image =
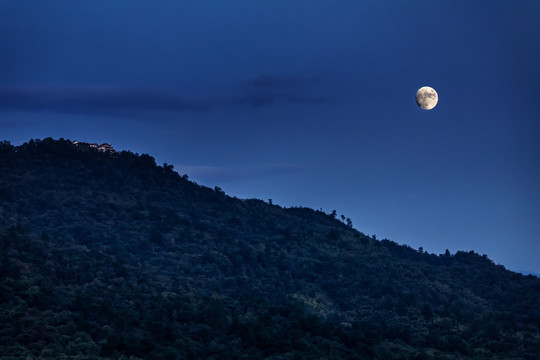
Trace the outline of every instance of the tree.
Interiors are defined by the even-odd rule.
[[[432,307],[428,303],[424,304],[421,310],[421,315],[428,320],[429,320],[432,318],[433,314]]]

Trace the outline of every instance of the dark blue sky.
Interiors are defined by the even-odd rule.
[[[223,188],[229,195],[268,199],[285,206],[307,206],[349,216],[358,230],[432,252],[474,250],[513,270],[540,271],[540,4],[537,0],[417,1],[190,1],[168,0],[18,1],[0,0],[0,138],[19,144],[33,138],[53,137],[112,144],[116,148],[151,154],[159,163],[166,162],[199,183]],[[415,91],[425,84],[436,89],[440,97],[437,107],[429,112],[416,107]]]

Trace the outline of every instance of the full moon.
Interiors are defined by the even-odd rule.
[[[434,108],[438,101],[438,95],[436,91],[432,88],[428,86],[424,86],[419,89],[416,94],[416,102],[419,107],[426,110],[430,110]]]

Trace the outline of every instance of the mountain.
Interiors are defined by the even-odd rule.
[[[48,138],[14,147],[4,140],[0,145],[0,359],[411,359],[537,359],[540,352],[540,278],[514,273],[473,252],[431,254],[389,241],[369,237],[335,218],[335,212],[330,214],[306,208],[286,208],[255,199],[246,200],[228,196],[220,189],[203,187],[176,173],[170,165],[157,166],[153,157],[101,146]]]

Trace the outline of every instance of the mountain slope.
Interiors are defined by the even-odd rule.
[[[257,200],[243,200],[229,197],[219,189],[204,188],[175,173],[170,165],[156,166],[153,157],[125,152],[105,152],[65,140],[44,139],[16,147],[0,142],[0,322],[7,325],[0,332],[0,359],[52,358],[237,359],[295,359],[306,358],[349,359],[447,359],[476,358],[535,359],[540,350],[540,279],[511,272],[493,264],[486,256],[463,252],[438,256],[368,237],[322,212],[304,208],[284,208]]]

